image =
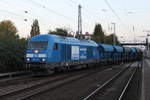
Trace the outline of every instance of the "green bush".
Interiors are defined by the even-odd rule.
[[[24,56],[26,48],[26,40],[24,39],[17,39],[15,38],[7,40],[2,38],[0,38],[0,72],[10,72],[14,71],[23,70],[24,68]]]

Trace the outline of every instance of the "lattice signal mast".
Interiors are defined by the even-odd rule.
[[[81,5],[78,5],[78,34],[80,35],[80,39],[82,39],[82,23],[81,10]]]

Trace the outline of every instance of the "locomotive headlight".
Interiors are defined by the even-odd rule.
[[[42,61],[46,61],[47,60],[43,58]]]
[[[30,61],[30,58],[27,58],[27,61]]]
[[[33,51],[36,53],[38,53],[38,50]]]

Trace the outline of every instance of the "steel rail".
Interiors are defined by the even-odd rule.
[[[97,92],[109,84],[118,77],[129,68],[131,68],[129,67],[133,64],[130,64],[129,66],[123,69],[116,74],[110,79],[107,81],[102,85],[96,89],[90,94],[83,99],[83,100],[87,100],[97,93]]]
[[[49,80],[45,82],[35,84],[27,87],[21,88],[19,88],[16,90],[9,91],[8,93],[0,94],[0,98],[8,98],[6,97],[10,98],[7,96],[13,96],[11,97],[16,96],[12,94],[20,93],[19,92],[21,93],[17,95],[19,95],[22,94],[20,95],[24,94],[20,92],[27,91],[31,91],[29,90],[34,89],[45,86],[48,84],[54,84],[56,82],[61,83],[55,86],[49,88],[51,89],[54,88],[55,88],[62,85],[63,84],[76,80],[81,78],[87,76],[94,74],[95,74],[95,72],[97,73],[101,71],[95,70],[92,71],[88,72],[89,73],[85,72],[81,74],[79,75],[78,76],[78,72],[71,75],[71,76],[68,74],[62,77],[57,78],[55,79]],[[35,93],[27,95],[25,95],[21,97],[19,97],[19,100],[23,100],[25,99],[41,93],[46,91],[50,89],[45,89],[46,90],[38,91]],[[69,79],[67,80],[69,81],[59,82],[63,80],[63,79],[67,79],[65,80]],[[112,68],[115,67],[114,65]],[[104,69],[105,70],[108,68]]]
[[[69,81],[64,82],[58,85],[51,88],[46,89],[47,90],[41,91],[39,92],[34,94],[34,93],[30,95],[22,96],[24,97],[19,98],[19,100],[26,100],[31,97],[45,92],[46,91],[50,90],[51,89],[51,90],[58,87],[63,85],[66,84],[70,83],[71,82],[82,78],[87,76],[95,74],[101,72],[97,70],[95,71],[94,69],[94,71],[86,73],[83,74],[85,75],[80,75],[80,76],[74,79],[73,78]],[[113,66],[112,69],[114,67],[118,67],[118,64],[117,66]],[[105,70],[109,69],[107,68],[105,69],[103,70]]]
[[[126,85],[125,86],[125,87],[122,92],[118,99],[118,100],[122,100],[124,95],[125,95],[127,89],[133,78],[137,70],[137,68],[135,68],[135,69],[128,81]]]

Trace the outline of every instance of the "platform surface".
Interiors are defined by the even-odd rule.
[[[150,100],[150,59],[145,59],[143,62],[142,76],[142,99],[140,100]]]

